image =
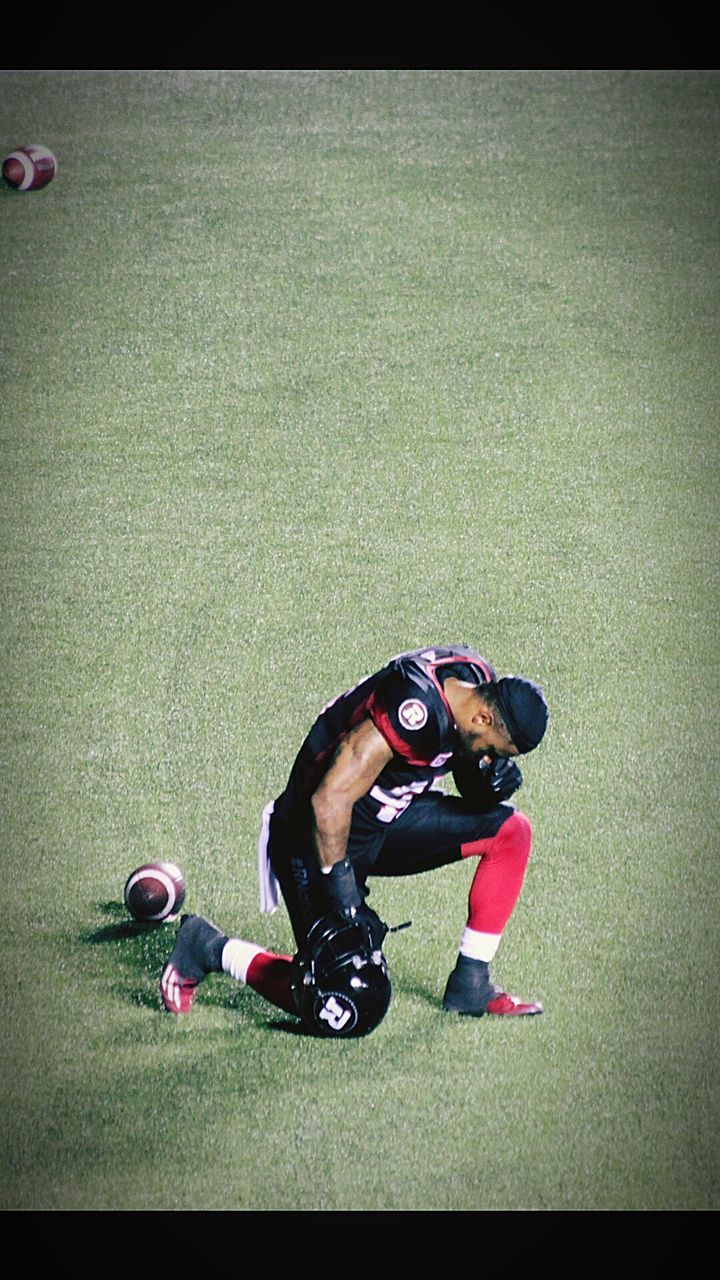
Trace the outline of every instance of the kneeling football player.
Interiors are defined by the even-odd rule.
[[[487,661],[467,646],[456,645],[405,652],[329,704],[317,719],[297,756],[284,793],[265,810],[259,850],[262,910],[273,911],[283,896],[299,949],[296,961],[226,935],[201,916],[185,916],[161,981],[164,1006],[173,1013],[189,1012],[198,985],[208,973],[223,970],[324,1034],[361,1034],[377,1025],[389,1003],[389,981],[381,945],[386,929],[365,903],[368,877],[412,875],[470,857],[479,859],[469,895],[469,914],[456,964],[447,981],[442,1005],[447,1012],[470,1016],[539,1014],[543,1006],[518,999],[494,986],[488,969],[519,895],[532,844],[530,821],[508,802],[523,780],[514,758],[535,749],[545,732],[549,712],[540,686],[517,675],[499,679]],[[451,772],[461,796],[448,796],[432,785]],[[369,1012],[353,1010],[353,991],[360,991],[356,1004],[367,1002]],[[331,956],[345,960],[328,974]]]

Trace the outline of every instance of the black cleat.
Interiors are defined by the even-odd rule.
[[[488,963],[459,954],[455,968],[449,976],[443,999],[444,1011],[478,1017],[485,1014],[488,1003],[494,996],[495,989],[490,979]]]
[[[486,1014],[509,1016],[524,1016],[541,1014],[544,1008],[538,1003],[525,1003],[495,986],[490,979],[488,963],[475,960],[460,954],[454,971],[449,976],[443,1000],[443,1008],[447,1011],[467,1016],[480,1017]]]
[[[183,915],[173,949],[161,976],[161,996],[166,1010],[175,1014],[184,1014],[190,1012],[197,986],[209,973],[221,970],[221,956],[227,937],[209,920],[197,915]]]

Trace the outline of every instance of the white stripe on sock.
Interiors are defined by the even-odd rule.
[[[489,962],[493,960],[503,934],[493,934],[477,931],[466,926],[462,936],[459,950],[461,954],[473,959]]]
[[[254,957],[267,949],[239,939],[230,938],[225,945],[222,953],[221,962],[223,971],[231,975],[235,980],[244,984],[247,980],[247,971]]]

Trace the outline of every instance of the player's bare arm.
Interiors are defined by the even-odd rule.
[[[345,857],[354,804],[370,790],[379,775],[392,758],[392,749],[370,719],[366,719],[353,729],[340,745],[329,769],[312,798],[313,830],[315,847],[321,867],[331,867]]]

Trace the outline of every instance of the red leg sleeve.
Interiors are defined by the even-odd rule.
[[[246,980],[247,984],[271,1003],[290,1014],[296,1014],[297,1011],[290,987],[291,961],[290,956],[280,956],[266,952],[261,952],[253,958],[248,968]]]
[[[501,827],[495,836],[461,845],[462,857],[477,856],[481,858],[470,888],[468,925],[473,930],[496,935],[502,933],[511,915],[520,893],[531,848],[531,823],[517,810]]]

